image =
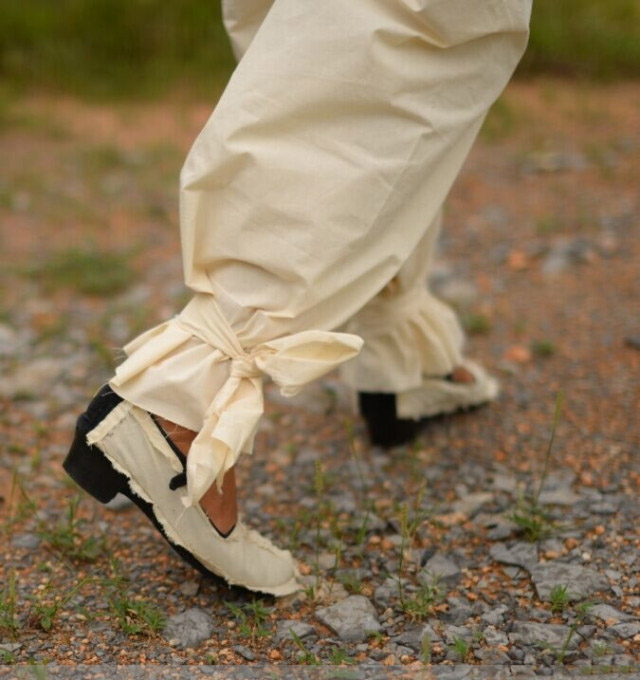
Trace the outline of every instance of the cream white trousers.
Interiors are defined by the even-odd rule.
[[[269,375],[288,394],[358,354],[349,371],[358,390],[402,393],[420,386],[423,375],[445,375],[459,361],[463,336],[453,312],[429,294],[425,281],[443,203],[490,107],[505,86],[526,45],[532,0],[228,0],[223,6],[225,20],[239,63],[222,97],[190,151],[181,174],[181,235],[186,283],[196,295],[179,316],[143,334],[125,348],[128,356],[110,383],[119,394],[136,405],[199,432],[188,458],[188,480],[192,503],[244,453],[251,451],[254,432],[262,410],[262,375]]]

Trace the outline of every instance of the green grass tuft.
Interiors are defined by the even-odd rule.
[[[492,326],[491,320],[487,315],[479,313],[469,313],[463,315],[461,319],[463,327],[468,334],[473,335],[484,335],[490,333]]]
[[[117,252],[104,252],[93,249],[85,250],[77,248],[71,248],[52,255],[48,260],[28,272],[48,289],[69,288],[86,295],[107,296],[122,292],[127,289],[134,279],[134,273],[129,264],[130,254]]]
[[[166,619],[164,615],[157,607],[150,603],[142,600],[132,600],[127,594],[120,594],[109,601],[110,608],[120,628],[128,635],[143,635],[149,637],[153,637],[163,630],[166,624]]]

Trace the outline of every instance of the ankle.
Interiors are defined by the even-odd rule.
[[[451,382],[462,384],[471,384],[475,382],[475,377],[472,372],[463,366],[459,365],[454,367],[452,371],[447,375],[447,379]]]
[[[197,435],[197,433],[158,416],[154,416],[154,418],[161,428],[183,455],[187,456],[192,443]]]
[[[224,476],[221,490],[214,484],[210,487],[201,499],[200,504],[216,530],[224,537],[229,534],[237,522],[237,507],[236,492],[235,471],[232,467]],[[155,420],[177,448],[187,458],[190,448],[197,433],[158,416],[154,416]]]

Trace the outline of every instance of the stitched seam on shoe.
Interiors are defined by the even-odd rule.
[[[126,476],[131,490],[143,500],[150,504],[153,508],[154,515],[163,528],[169,540],[187,550],[212,571],[229,580],[225,572],[220,566],[200,557],[196,551],[181,538],[172,525],[166,518],[146,492],[131,476],[129,471],[116,460],[98,443],[95,445],[98,446],[107,458],[115,470]],[[194,505],[195,512],[197,510]]]
[[[112,431],[127,415],[133,406],[132,404],[126,401],[122,401],[93,429],[86,434],[86,440],[89,445],[95,445]]]
[[[133,406],[131,410],[131,414],[142,429],[156,451],[166,458],[175,472],[179,473],[183,472],[184,468],[181,462],[164,438],[147,412],[137,407]]]
[[[131,414],[141,428],[155,450],[166,458],[176,472],[183,472],[182,463],[155,425],[147,412],[134,406],[131,410]],[[237,524],[238,532],[234,529],[228,537],[223,539],[226,543],[236,542],[240,540],[237,534],[241,533],[243,526],[239,523]],[[211,526],[211,529],[215,530],[206,514],[199,504],[192,507],[197,514],[206,521],[207,526]],[[186,493],[177,488],[174,493],[178,494],[180,498],[186,497]],[[190,550],[194,553],[193,549],[183,546]],[[125,473],[129,478],[129,473]]]
[[[280,559],[285,555],[290,558],[294,571],[294,577],[286,584],[275,586],[242,583],[229,576],[225,569],[209,559],[205,559],[177,533],[177,529],[170,523],[146,492],[131,476],[130,472],[119,463],[106,449],[101,442],[125,416],[130,414],[146,435],[154,449],[166,457],[171,462],[172,468],[177,463],[182,468],[179,460],[155,426],[147,412],[125,401],[110,413],[115,423],[107,422],[109,417],[89,434],[101,435],[93,442],[104,454],[116,470],[126,476],[131,490],[153,507],[153,512],[170,540],[188,551],[211,571],[221,576],[231,584],[239,584],[246,588],[275,594],[288,592],[296,581],[295,575],[297,571],[293,558],[289,552],[279,549],[259,533],[249,529],[239,520],[229,538],[223,539],[216,535],[215,530],[203,509],[198,504],[191,507],[191,512],[197,512],[199,518],[211,533],[212,537],[227,544],[244,540],[241,534],[248,534],[247,538]],[[95,432],[101,428],[106,431]]]
[[[129,471],[121,465],[98,442],[96,445],[100,448],[116,470],[126,476],[131,490],[148,503],[152,505],[155,516],[172,542],[186,549],[212,571],[218,574],[231,583],[241,583],[236,581],[218,564],[201,556],[196,549],[181,538],[176,529],[167,519],[158,507],[144,490],[131,476]],[[191,507],[191,511],[198,513],[199,518],[216,539],[228,544],[242,541],[241,534],[250,532],[239,520],[231,535],[227,539],[222,539],[215,535],[215,530],[200,505]],[[280,557],[278,549],[258,533],[251,531],[253,541],[276,556]],[[147,418],[140,420],[133,410],[136,406],[129,410],[146,435],[153,424],[148,418],[148,414],[140,410]],[[155,449],[159,444],[161,448],[166,448],[175,459],[174,454],[154,425],[156,440],[151,442]],[[274,588],[254,583],[251,587],[261,590]],[[169,457],[166,451],[161,451],[165,456]],[[248,587],[244,582],[243,586]]]

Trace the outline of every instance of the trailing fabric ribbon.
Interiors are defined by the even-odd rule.
[[[283,396],[293,396],[306,384],[333,370],[342,363],[356,356],[364,343],[357,335],[314,330],[301,332],[260,344],[249,351],[244,349],[211,295],[197,294],[176,318],[143,334],[124,348],[129,358],[116,369],[116,377],[110,382],[115,386],[123,384],[194,336],[212,347],[222,361],[230,361],[229,376],[213,399],[204,415],[202,428],[192,443],[187,460],[187,506],[197,503],[215,480],[220,489],[224,475],[236,462],[241,453],[251,453],[258,422],[264,411],[262,377],[265,373],[278,385]]]

